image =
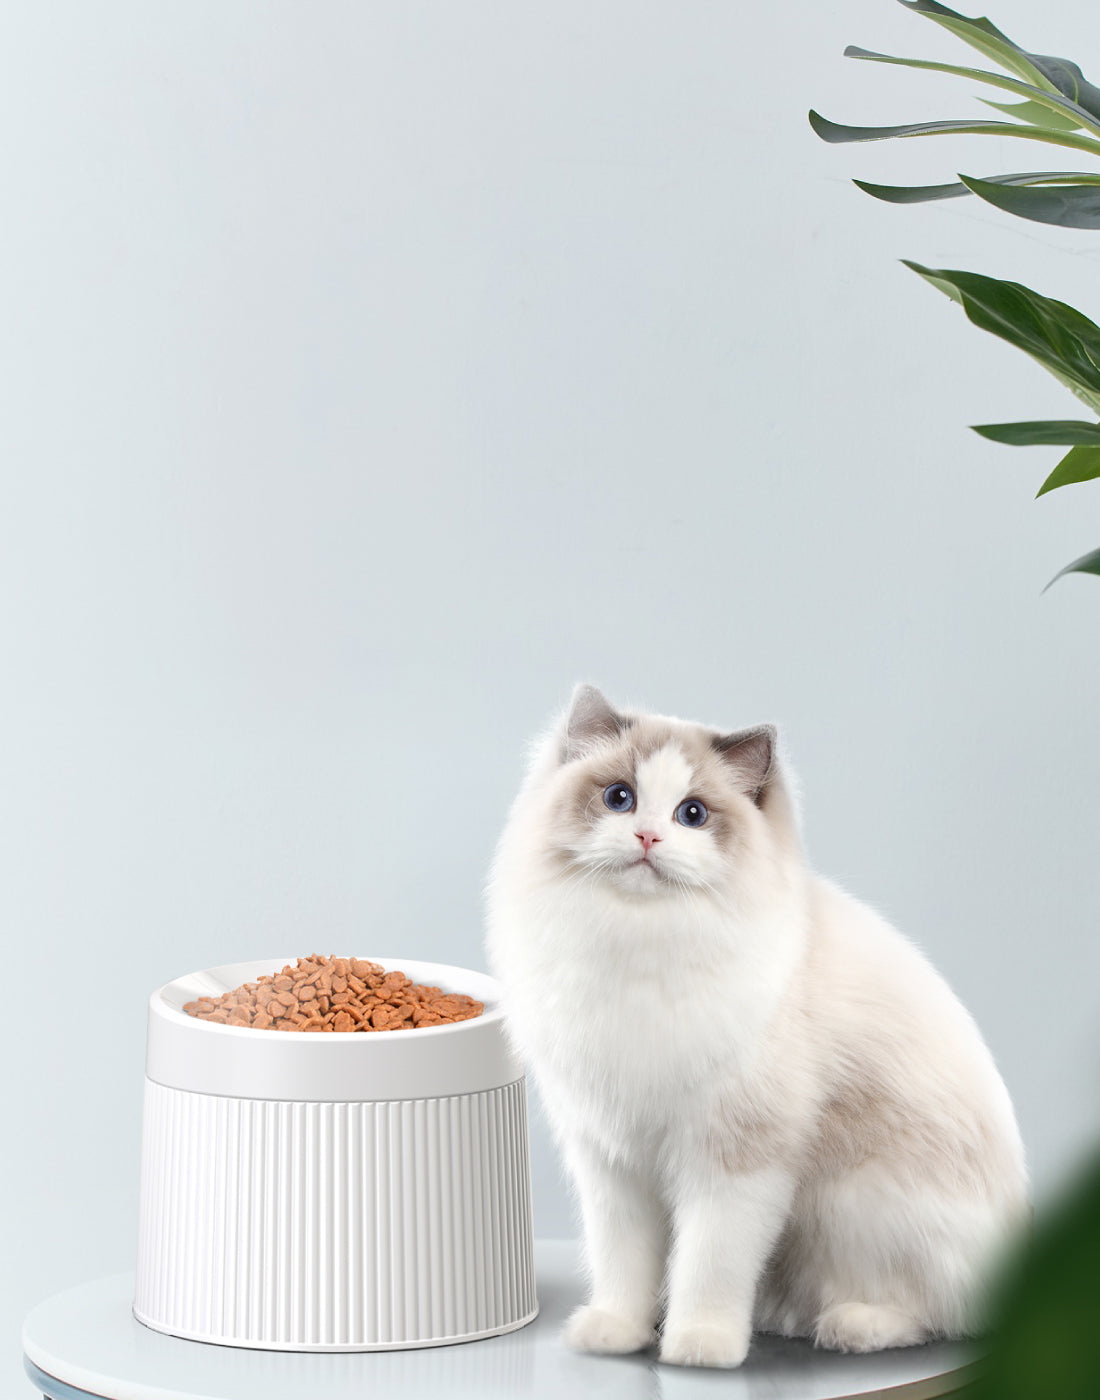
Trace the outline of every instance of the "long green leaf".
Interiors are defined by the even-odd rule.
[[[983,98],[979,99],[983,104],[1024,122],[1035,125],[1045,125],[1062,130],[1076,130],[1082,124],[1068,116],[1042,106],[1037,101],[1025,101],[1017,103],[1003,103]]]
[[[1041,223],[1083,229],[1100,229],[1100,188],[1090,184],[1037,187],[1012,187],[960,174],[960,181],[982,200],[1013,215]]]
[[[1063,486],[1093,480],[1100,476],[1100,447],[1079,445],[1073,447],[1061,460],[1037,492],[1037,497]]]
[[[1096,116],[1100,116],[1100,89],[1088,81],[1077,64],[1063,58],[1032,54],[1031,58],[1035,64],[1062,94]]]
[[[822,139],[831,143],[845,143],[938,134],[964,134],[1012,136],[1085,151],[1100,156],[1100,141],[1070,132],[1061,132],[1007,122],[980,122],[964,119],[910,124],[885,127],[856,127],[834,123],[811,109],[808,121]]]
[[[945,28],[969,45],[1025,81],[1060,92],[1096,116],[1100,116],[1100,89],[1093,86],[1075,63],[1068,59],[1058,59],[1049,53],[1030,53],[984,18],[970,18],[932,0],[900,0],[907,10],[913,10]]]
[[[972,425],[972,430],[987,439],[1001,444],[1023,446],[1048,445],[1100,445],[1100,423],[1069,420],[1048,420],[976,425]]]
[[[960,304],[971,322],[1025,351],[1077,395],[1095,413],[1100,416],[1100,327],[1072,307],[1014,283],[956,270],[930,269],[909,260],[902,260],[910,268]]]
[[[899,0],[905,7],[928,18],[947,29],[975,49],[1025,80],[1053,91],[1055,86],[1025,52],[984,17],[974,18],[966,17],[932,0]]]
[[[869,195],[885,202],[896,204],[913,204],[969,196],[971,192],[959,182],[928,186],[885,186],[853,178],[854,184]]]
[[[1025,96],[1039,113],[1038,124],[1047,124],[1047,116],[1052,115],[1065,120],[1048,124],[1063,130],[1084,126],[1096,134],[1100,134],[1100,122],[1082,107],[1059,93],[1053,93],[1029,83],[984,70],[933,61],[902,58],[865,50],[855,46],[848,46],[844,51],[845,56],[863,60],[955,75]]]
[[[1027,52],[1001,32],[987,18],[969,18],[931,0],[899,0],[906,8],[924,15],[951,32],[977,50],[1026,81],[1060,92],[1083,107],[1095,116],[1100,117],[1100,90],[1087,81],[1078,65],[1067,59]]]
[[[962,181],[930,186],[886,186],[855,179],[853,183],[870,195],[883,201],[898,204],[909,204],[969,196],[972,192]],[[1055,183],[1094,184],[1100,187],[1100,173],[1052,172],[1032,172],[983,177],[988,184],[1016,186],[1046,185]]]
[[[1088,573],[1100,576],[1100,549],[1096,549],[1074,561],[1058,572],[1044,588],[1043,592],[1047,591],[1058,579],[1072,572]]]

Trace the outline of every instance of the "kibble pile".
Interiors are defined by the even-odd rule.
[[[185,1012],[200,1019],[228,1025],[277,1030],[315,1032],[368,1032],[410,1029],[471,1019],[482,1014],[485,1005],[466,995],[442,992],[441,988],[417,984],[400,971],[386,972],[381,965],[366,960],[315,955],[284,967],[280,974],[260,978],[214,998],[205,996],[184,1005]]]

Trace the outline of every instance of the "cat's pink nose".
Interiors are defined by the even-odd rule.
[[[644,853],[648,855],[651,846],[659,842],[662,838],[650,831],[638,831],[634,833],[643,844]]]

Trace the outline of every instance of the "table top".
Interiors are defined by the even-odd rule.
[[[454,1345],[384,1352],[336,1353],[279,1352],[220,1346],[175,1338],[150,1330],[132,1317],[133,1274],[116,1274],[71,1288],[38,1305],[26,1318],[23,1341],[30,1379],[55,1400],[78,1400],[87,1395],[113,1400],[296,1400],[323,1395],[329,1400],[362,1400],[365,1395],[394,1394],[405,1400],[516,1400],[598,1395],[604,1400],[837,1400],[848,1397],[889,1395],[891,1400],[922,1400],[945,1395],[971,1379],[976,1349],[962,1344],[940,1343],[852,1357],[816,1350],[807,1342],[757,1335],[747,1362],[737,1371],[680,1368],[657,1363],[655,1352],[626,1357],[587,1356],[567,1350],[558,1338],[562,1321],[585,1295],[574,1241],[536,1241],[535,1259],[540,1315],[526,1327],[502,1336]]]

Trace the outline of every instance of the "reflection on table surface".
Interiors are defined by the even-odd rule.
[[[844,1356],[815,1350],[808,1342],[757,1336],[746,1364],[738,1371],[693,1370],[659,1365],[653,1352],[630,1357],[586,1357],[563,1348],[558,1333],[565,1316],[584,1298],[576,1244],[568,1241],[536,1241],[536,1267],[540,1316],[526,1327],[503,1336],[455,1345],[385,1352],[313,1353],[263,1351],[193,1342],[162,1335],[135,1321],[130,1312],[134,1276],[116,1275],[71,1289],[40,1305],[27,1319],[23,1340],[28,1358],[49,1375],[110,1400],[256,1400],[361,1400],[375,1394],[399,1395],[404,1400],[490,1400],[530,1396],[569,1400],[598,1395],[603,1400],[718,1400],[823,1400],[892,1390],[892,1400],[920,1400],[948,1393],[969,1378],[956,1373],[975,1357],[975,1349],[947,1342],[862,1356]]]

